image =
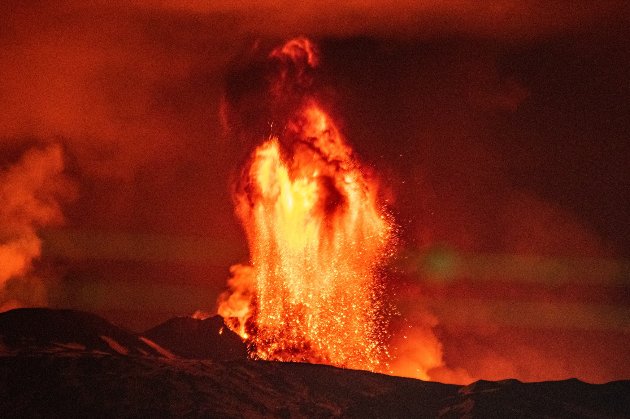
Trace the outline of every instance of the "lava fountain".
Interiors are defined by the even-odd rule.
[[[393,223],[378,201],[378,184],[367,173],[341,134],[332,117],[312,94],[301,93],[300,99],[290,111],[280,135],[270,136],[253,150],[235,189],[235,209],[246,233],[250,254],[250,265],[234,265],[226,293],[220,295],[218,312],[225,318],[231,318],[231,327],[249,342],[251,356],[258,359],[323,363],[350,368],[378,370],[386,356],[380,268],[392,251]],[[281,67],[269,85],[269,96],[273,98],[303,82],[307,72],[318,64],[316,49],[310,41],[299,37],[270,52],[269,59]]]

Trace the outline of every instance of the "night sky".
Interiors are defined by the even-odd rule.
[[[431,344],[441,355],[444,380],[454,371],[473,378],[539,380],[577,377],[594,383],[630,377],[630,179],[628,167],[630,152],[630,11],[622,1],[547,2],[465,1],[392,2],[380,0],[367,7],[358,2],[301,2],[260,2],[256,5],[196,1],[68,2],[8,0],[0,6],[0,306],[4,310],[20,306],[46,305],[92,311],[138,332],[176,315],[213,310],[233,264],[247,261],[247,244],[232,209],[231,186],[247,154],[273,130],[260,89],[260,60],[275,46],[294,36],[308,36],[319,45],[321,60],[317,78],[319,93],[362,161],[377,173],[384,201],[398,224],[399,248],[385,275],[391,301],[393,346],[411,325],[409,340]],[[407,358],[423,358],[419,342]],[[237,121],[228,108],[238,103]]]

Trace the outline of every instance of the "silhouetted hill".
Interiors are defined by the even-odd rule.
[[[132,333],[112,324],[105,320],[93,314],[74,310],[63,310],[43,308],[23,308],[0,313],[0,352],[18,353],[31,352],[95,352],[120,355],[135,355],[172,356],[157,345],[147,339],[139,338]]]
[[[179,317],[173,318],[147,331],[143,335],[181,357],[192,359],[212,359],[216,360],[247,359],[247,348],[238,335],[233,332],[226,326],[222,317],[216,316],[203,320],[187,317]]]
[[[517,380],[505,380],[494,382],[481,380],[461,388],[450,406],[440,412],[447,417],[482,417],[527,418],[536,417],[573,418],[630,417],[630,381],[621,381],[598,385],[589,384],[575,379],[534,383],[523,383]]]
[[[175,358],[154,342],[121,329],[94,315],[70,310],[22,309],[0,314],[0,418],[44,417],[219,417],[223,418],[300,417],[412,418],[419,417],[470,418],[520,418],[543,417],[576,418],[630,418],[630,380],[598,385],[588,384],[574,379],[554,382],[528,383],[512,380],[493,382],[480,380],[467,386],[450,385],[318,365],[256,361],[241,359],[220,361],[219,357],[242,357],[243,346],[227,350],[230,344],[221,318],[202,320],[187,318],[172,319],[153,329],[151,335],[170,339],[174,349],[184,356],[206,356],[214,359],[198,360]]]

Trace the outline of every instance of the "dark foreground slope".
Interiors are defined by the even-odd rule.
[[[237,334],[233,332],[226,326],[222,317],[217,315],[203,320],[190,317],[175,317],[143,333],[143,336],[168,349],[173,353],[181,358],[196,359],[230,360],[247,359],[247,350],[246,346]]]
[[[217,319],[206,322],[182,318],[167,322],[154,330],[152,336],[172,348],[164,348],[146,337],[139,337],[92,314],[66,310],[24,309],[0,314],[0,417],[331,417],[392,418],[427,417],[524,417],[630,417],[630,380],[593,386],[576,380],[536,383],[523,383],[513,380],[494,382],[480,381],[465,387],[435,383],[317,365],[252,361],[231,358],[242,356],[236,347],[230,348],[221,329],[222,322]],[[201,357],[212,356],[213,360],[181,359],[186,356]],[[185,354],[188,341],[193,352]]]
[[[70,356],[0,357],[0,409],[5,417],[70,417],[74,416],[141,417],[173,417],[178,416],[209,417],[323,417],[343,415],[365,417],[386,416],[406,417],[410,414],[433,416],[437,413],[443,398],[456,395],[458,387],[389,377],[365,372],[347,371],[324,366],[246,361],[204,361],[153,359],[142,357],[99,356]]]
[[[616,382],[603,385],[590,385],[575,380],[525,384],[517,381],[481,382],[465,387],[435,383],[316,365],[246,361],[207,361],[72,353],[68,355],[52,354],[8,356],[0,357],[0,411],[4,417],[316,417],[334,416],[371,418],[448,417],[630,417],[630,381]]]

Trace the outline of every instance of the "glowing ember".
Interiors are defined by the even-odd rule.
[[[367,178],[331,118],[314,98],[306,95],[288,120],[282,136],[270,138],[255,149],[245,169],[236,193],[236,211],[246,231],[251,257],[251,267],[240,265],[233,266],[228,291],[219,298],[219,315],[234,318],[231,327],[244,338],[249,338],[253,357],[273,360],[315,362],[371,370],[377,369],[385,353],[382,345],[384,330],[380,315],[378,270],[387,254],[393,225],[378,205],[376,183]],[[298,80],[304,73],[303,68],[315,66],[319,61],[309,40],[296,39],[273,51],[270,58],[299,70],[295,73]],[[276,93],[282,88],[278,83],[289,83],[286,71],[282,70],[270,88]]]

